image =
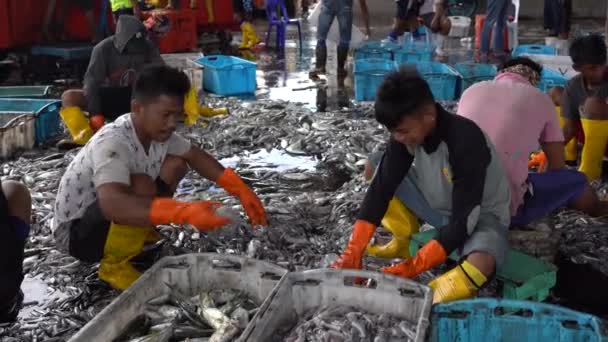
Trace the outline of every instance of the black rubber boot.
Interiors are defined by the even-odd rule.
[[[321,46],[317,45],[315,51],[316,56],[315,69],[310,73],[310,77],[314,77],[313,78],[326,73],[327,50],[327,46]]]
[[[348,54],[349,49],[346,47],[338,47],[337,52],[337,74],[339,78],[344,78],[347,76],[347,72],[345,68],[345,65]]]

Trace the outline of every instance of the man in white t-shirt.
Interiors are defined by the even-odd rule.
[[[54,232],[58,248],[83,261],[100,262],[99,277],[115,288],[125,289],[141,275],[128,261],[140,253],[145,242],[157,234],[152,226],[162,224],[190,224],[203,231],[216,229],[228,223],[230,219],[214,214],[218,203],[208,201],[180,202],[171,199],[175,189],[190,167],[205,178],[214,181],[228,192],[239,197],[246,212],[254,225],[266,223],[265,211],[261,202],[255,194],[232,169],[224,167],[211,156],[175,133],[177,123],[184,118],[184,97],[191,86],[184,72],[166,66],[154,65],[142,70],[135,83],[130,113],[122,116],[96,133],[72,161],[62,178],[56,198]]]

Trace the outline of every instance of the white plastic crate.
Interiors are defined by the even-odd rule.
[[[460,38],[469,36],[469,34],[471,23],[471,18],[467,17],[457,16],[451,16],[447,18],[451,21],[451,28],[449,33],[449,37],[456,37]]]
[[[320,269],[300,272],[288,273],[281,281],[272,296],[252,321],[241,337],[244,341],[251,342],[269,341],[277,339],[276,332],[297,323],[300,317],[306,313],[323,308],[346,305],[368,312],[376,314],[387,314],[413,322],[417,322],[415,342],[425,341],[432,303],[432,292],[430,288],[410,280],[375,272],[347,270]],[[375,288],[369,288],[346,284],[356,277],[371,279],[375,282]]]
[[[204,290],[219,289],[234,289],[243,291],[259,304],[261,311],[266,304],[265,299],[270,296],[280,279],[288,272],[284,268],[261,261],[234,256],[205,253],[203,254],[190,254],[174,257],[165,257],[153,266],[132,285],[70,339],[70,342],[101,342],[112,341],[122,335],[130,323],[144,312],[147,302],[154,298],[170,293],[174,289],[186,295],[195,295]]]
[[[9,158],[18,150],[28,150],[34,147],[35,143],[35,132],[36,134],[35,124],[36,118],[35,113],[27,113],[19,112],[15,113],[7,112],[0,112],[0,159]]]

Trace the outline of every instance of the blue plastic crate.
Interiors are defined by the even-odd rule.
[[[492,80],[497,74],[497,69],[495,65],[489,64],[466,63],[455,64],[454,69],[459,72],[462,77],[462,92],[475,83],[488,80]]]
[[[394,60],[394,52],[400,48],[397,44],[382,42],[369,42],[354,50],[354,60],[367,59],[381,59]]]
[[[61,107],[61,101],[54,99],[34,99],[12,98],[2,98],[0,101],[0,115],[2,112],[15,113],[35,113],[36,117],[35,126],[35,144],[42,144],[61,133],[61,129],[59,111]]]
[[[31,54],[34,55],[51,56],[65,59],[66,60],[81,60],[90,58],[93,49],[93,45],[79,45],[62,44],[58,45],[45,45],[33,46],[31,49]]]
[[[557,55],[557,49],[554,47],[546,45],[540,45],[531,44],[527,45],[520,45],[516,47],[512,54],[514,56],[518,56],[522,54],[534,54],[553,55]]]
[[[255,92],[256,88],[256,63],[232,56],[215,55],[198,58],[195,62],[204,67],[203,80],[203,85],[204,89],[213,93],[224,96],[246,94],[251,94]]]
[[[397,70],[397,64],[393,61],[382,59],[363,59],[361,60],[356,60],[354,67],[355,91],[355,99],[358,101],[371,101],[375,100],[377,90],[380,85],[389,72]]]
[[[428,43],[424,42],[415,42],[417,41],[404,44],[404,47],[394,52],[394,59],[398,64],[421,62],[428,62],[432,61],[432,57],[434,49],[434,47]]]
[[[549,91],[552,87],[559,86],[565,86],[568,80],[566,77],[559,72],[550,68],[543,67],[541,74],[541,79],[537,87],[544,92]]]
[[[459,73],[447,64],[435,62],[420,62],[413,65],[429,85],[436,101],[450,101],[455,100],[460,93],[461,81],[461,77]]]
[[[600,320],[594,316],[553,305],[524,301],[487,299],[472,299],[434,305],[431,316],[431,336],[430,341],[456,341],[463,342],[494,341],[508,342],[531,341],[572,342],[577,341],[598,342],[602,339],[600,327]]]

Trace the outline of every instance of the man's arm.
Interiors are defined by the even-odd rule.
[[[103,53],[102,46],[98,44],[98,45],[94,47],[88,67],[84,77],[84,92],[86,96],[88,104],[88,110],[91,115],[101,114],[101,103],[99,95],[99,88],[106,78],[106,65]]]
[[[369,38],[371,35],[370,20],[366,0],[359,0],[359,2],[363,19],[366,30],[366,34]]]
[[[193,146],[190,149],[183,157],[189,165],[193,169],[199,174],[210,181],[217,182],[218,178],[224,173],[224,167],[212,156],[203,150],[197,147]]]
[[[373,179],[362,204],[358,219],[366,221],[375,225],[379,225],[387,209],[388,205],[396,190],[408,172],[414,159],[405,146],[391,139],[387,147],[387,149],[380,163],[376,174]]]
[[[118,183],[105,183],[96,188],[100,207],[105,218],[113,222],[126,225],[139,226],[147,226],[151,225],[150,218],[150,209],[153,198],[149,197],[138,196],[133,193],[129,185]]]
[[[575,122],[580,119],[578,104],[574,102],[571,92],[570,88],[567,84],[564,91],[562,96],[561,109],[561,116],[564,122],[563,128],[564,142],[566,146],[574,137],[575,139],[578,132],[578,127]]]
[[[565,161],[564,150],[565,146],[563,142],[546,142],[541,144],[542,149],[545,154],[548,163],[547,170],[559,170],[565,167]]]

